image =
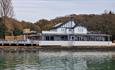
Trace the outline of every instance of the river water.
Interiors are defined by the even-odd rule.
[[[85,52],[69,51],[54,51],[56,52],[52,51],[37,51],[35,52],[14,52],[16,53],[8,52],[1,52],[0,55],[0,70],[115,70],[115,55],[114,57],[115,53],[113,52]]]

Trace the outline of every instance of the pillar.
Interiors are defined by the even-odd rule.
[[[110,41],[110,36],[108,34],[108,41]]]

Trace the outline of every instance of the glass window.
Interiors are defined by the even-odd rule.
[[[46,36],[46,40],[49,40],[49,36]]]
[[[68,39],[68,37],[66,36],[61,36],[61,40],[65,40],[64,41]]]
[[[79,33],[80,32],[83,32],[83,29],[82,28],[78,28]]]
[[[72,29],[69,29],[69,31],[72,31]]]
[[[63,28],[60,30],[65,31],[65,29]]]
[[[52,36],[49,38],[52,40],[54,40],[54,37]]]

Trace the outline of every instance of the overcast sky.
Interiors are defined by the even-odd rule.
[[[108,10],[114,11],[115,13],[115,0],[13,0],[14,11],[15,13],[15,18],[17,18],[19,20],[24,20],[34,22],[38,20],[43,18],[46,19],[52,19],[56,17],[68,15],[73,14],[91,14],[89,13],[93,14],[94,13],[99,14],[103,13],[105,9]]]

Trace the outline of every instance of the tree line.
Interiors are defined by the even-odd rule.
[[[106,12],[105,12],[99,15],[100,14],[82,14],[78,15],[74,14],[67,16],[62,17],[58,17],[54,19],[50,20],[44,19],[42,19],[35,23],[35,25],[39,26],[41,30],[49,30],[50,29],[55,25],[59,23],[62,23],[66,21],[72,16],[73,16],[76,22],[80,23],[84,26],[88,28],[89,31],[99,31],[103,33],[112,35],[114,39],[115,37],[115,16],[114,12],[110,11]]]
[[[100,14],[82,14],[78,15],[74,14],[62,17],[57,17],[54,19],[49,20],[45,19],[42,19],[34,23],[23,21],[19,22],[21,21],[15,20],[15,21],[11,19],[15,19],[13,18],[14,14],[12,3],[12,0],[0,0],[0,39],[3,38],[4,40],[6,34],[7,35],[18,35],[22,34],[23,30],[23,29],[27,28],[31,28],[29,29],[34,30],[40,32],[43,30],[48,30],[50,29],[55,25],[59,23],[63,23],[69,19],[70,19],[71,16],[73,16],[76,22],[81,23],[82,25],[87,27],[89,31],[102,31],[100,32],[105,33],[113,35],[113,39],[115,36],[115,13],[111,11],[106,11],[103,13],[99,15]],[[5,23],[9,23],[10,24],[10,22],[8,22],[9,18],[13,21],[11,23],[13,23],[14,29],[13,27],[10,31],[9,28],[6,26],[9,26]],[[17,21],[20,25],[21,24],[20,28],[16,27],[17,22],[16,24]]]
[[[104,13],[100,15],[96,14],[88,14],[90,15],[84,14],[79,15],[73,14],[68,16],[62,17],[58,17],[54,19],[50,20],[44,19],[38,20],[40,21],[33,23],[38,26],[39,26],[41,30],[47,30],[51,28],[55,25],[59,23],[63,23],[68,20],[69,20],[71,16],[73,16],[75,21],[82,24],[82,25],[87,27],[89,31],[101,31],[103,33],[111,34],[115,34],[115,14],[113,12],[109,11],[108,13]]]

